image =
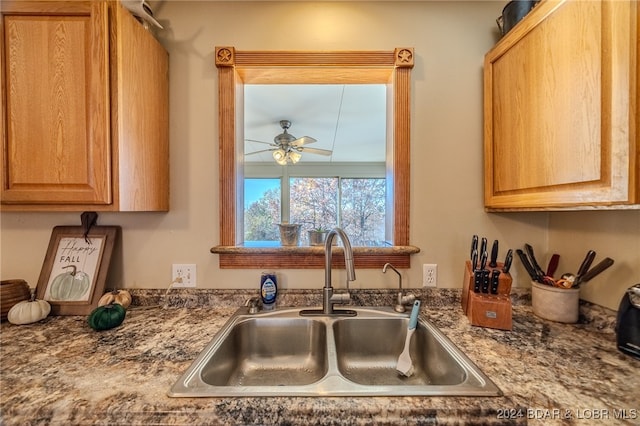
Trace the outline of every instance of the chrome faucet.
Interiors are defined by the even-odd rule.
[[[323,314],[334,314],[333,305],[337,303],[347,303],[350,301],[349,282],[356,280],[352,248],[348,237],[344,231],[340,228],[335,228],[328,233],[324,246],[325,256],[325,282],[323,290]],[[347,288],[347,292],[342,294],[334,294],[331,279],[332,243],[336,235],[340,237],[344,247],[344,252],[345,266],[347,274],[347,279],[346,284]]]
[[[383,267],[382,272],[385,273],[388,267],[395,271],[399,278],[399,291],[397,295],[397,299],[394,308],[396,312],[402,313],[406,311],[405,305],[409,305],[413,304],[416,299],[415,295],[411,294],[403,295],[402,281],[402,277],[400,272],[390,263],[386,263]]]
[[[260,298],[256,296],[248,298],[245,302],[244,306],[249,308],[248,310],[249,314],[255,314],[259,312],[260,310]]]
[[[344,304],[350,302],[349,282],[356,280],[352,247],[348,237],[344,231],[340,228],[334,228],[328,234],[326,238],[324,247],[325,257],[325,281],[323,289],[323,305],[322,310],[302,310],[299,315],[334,315],[355,316],[356,312],[352,310],[334,310],[334,304]],[[332,246],[333,240],[337,235],[342,242],[343,246],[345,265],[347,276],[346,285],[347,289],[346,293],[334,294],[334,290],[332,286],[331,279]]]

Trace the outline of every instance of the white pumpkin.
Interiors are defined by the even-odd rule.
[[[30,299],[32,300],[17,302],[9,311],[7,315],[8,321],[13,324],[20,325],[30,324],[41,320],[47,317],[51,310],[51,306],[47,301],[35,299],[35,295]]]
[[[113,291],[106,293],[100,298],[98,302],[98,306],[103,306],[114,303],[119,304],[125,308],[125,309],[129,307],[132,301],[132,297],[128,291],[115,289]]]

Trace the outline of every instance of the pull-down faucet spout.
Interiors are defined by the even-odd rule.
[[[344,304],[350,302],[349,286],[349,282],[356,280],[354,261],[352,247],[348,237],[342,229],[338,228],[334,228],[328,234],[324,245],[325,261],[325,280],[323,290],[323,305],[322,310],[302,310],[299,314],[304,316],[311,315],[332,315],[355,316],[356,312],[353,310],[334,310],[334,304]],[[342,242],[343,246],[345,266],[347,275],[346,285],[347,289],[346,293],[334,294],[331,279],[331,274],[332,250],[333,240],[337,235]]]
[[[325,256],[325,282],[323,290],[323,314],[334,314],[333,305],[336,303],[345,303],[350,300],[349,289],[349,282],[356,280],[352,248],[348,237],[344,231],[340,228],[335,228],[328,233],[324,246]],[[331,280],[331,276],[332,246],[333,240],[337,235],[343,243],[345,266],[347,274],[347,294],[334,295]]]
[[[331,287],[331,271],[332,249],[333,238],[337,235],[343,243],[344,249],[345,266],[347,273],[347,280],[352,281],[356,280],[352,249],[349,238],[341,228],[335,228],[329,232],[325,241],[324,252],[325,250],[325,288]]]

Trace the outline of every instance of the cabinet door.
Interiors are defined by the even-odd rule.
[[[2,204],[89,204],[102,205],[111,203],[110,156],[109,79],[108,69],[109,41],[107,5],[102,2],[81,1],[54,2],[12,1],[3,0],[0,5],[2,22],[2,101]]]
[[[634,120],[637,30],[636,1],[559,1],[549,0],[541,3],[492,50],[485,56],[485,205],[489,208],[556,208],[635,203],[637,195]]]
[[[117,66],[117,72],[112,73],[113,97],[118,100],[112,104],[113,125],[117,127],[112,133],[112,146],[118,146],[113,151],[117,163],[118,175],[116,202],[120,211],[167,211],[169,207],[169,131],[168,54],[161,44],[121,6],[111,8],[114,17],[115,35],[111,47],[112,69]]]

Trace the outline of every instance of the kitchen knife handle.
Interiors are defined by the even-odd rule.
[[[471,266],[472,271],[474,271],[477,269],[478,259],[478,254],[477,249],[474,249],[472,253],[471,260],[472,265]]]
[[[487,238],[483,237],[482,236],[480,248],[479,252],[481,256],[482,254],[482,253],[486,252],[487,248]]]
[[[496,269],[495,268],[492,272],[491,279],[491,294],[498,294],[498,290],[499,282],[500,271]]]
[[[484,270],[486,268],[487,262],[487,253],[486,251],[482,253],[481,252],[480,265],[480,270]]]
[[[499,247],[499,243],[498,240],[494,240],[491,251],[491,254],[489,266],[493,268],[497,267],[497,260]]]
[[[503,268],[502,272],[506,273],[510,273],[509,272],[513,259],[513,251],[512,249],[508,249],[503,266]]]
[[[471,247],[470,254],[472,260],[473,258],[474,251],[477,252],[478,246],[478,235],[473,235],[471,245]],[[475,264],[474,267],[475,269]]]
[[[539,278],[545,277],[545,273],[542,269],[537,261],[533,248],[530,244],[525,244],[525,249],[529,257],[532,266],[536,274]]]
[[[482,277],[482,292],[485,293],[489,293],[489,278],[490,278],[489,274],[490,274],[489,270],[485,269],[481,271]]]
[[[526,270],[530,276],[532,280],[543,283],[543,281],[538,275],[529,261],[526,255],[522,250],[518,249],[517,248],[516,252],[518,255]]]

